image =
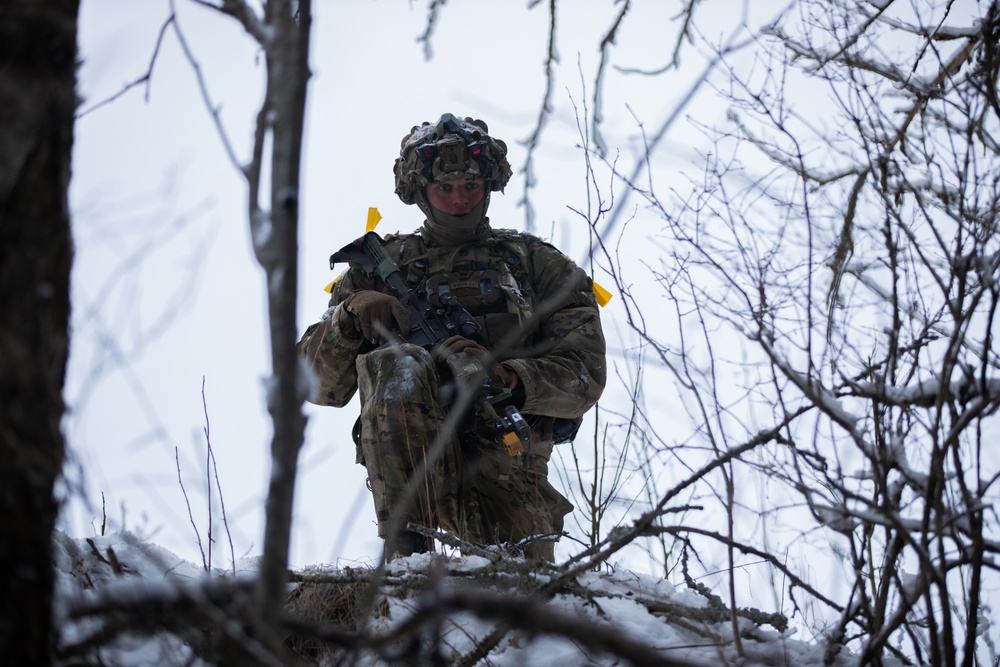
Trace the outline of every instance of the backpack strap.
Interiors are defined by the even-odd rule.
[[[404,275],[406,282],[412,286],[418,286],[422,283],[426,276],[428,268],[426,249],[422,236],[418,233],[387,235],[385,239],[387,252],[397,263]]]
[[[494,240],[501,251],[501,287],[507,294],[511,302],[523,316],[530,318],[532,314],[532,305],[538,296],[534,294],[528,243],[536,238],[531,235],[507,229],[495,230]]]

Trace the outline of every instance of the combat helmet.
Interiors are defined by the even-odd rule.
[[[480,178],[484,180],[487,192],[502,191],[512,175],[510,165],[506,157],[507,147],[503,141],[489,136],[486,122],[467,117],[462,120],[447,112],[433,124],[426,122],[419,126],[414,126],[401,142],[400,155],[394,162],[395,192],[404,204],[421,203],[423,190],[430,182],[444,182],[466,178]]]

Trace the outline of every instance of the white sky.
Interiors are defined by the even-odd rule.
[[[65,529],[81,537],[101,530],[103,496],[109,529],[129,528],[196,563],[201,557],[178,479],[175,449],[194,518],[206,540],[207,514],[202,378],[211,426],[211,438],[236,555],[259,553],[271,431],[261,381],[269,374],[263,276],[251,253],[242,178],[228,159],[173,32],[167,31],[149,86],[137,88],[77,121],[71,200],[77,246],[74,280],[73,343],[67,392],[70,414],[65,424],[72,456]],[[381,232],[410,231],[422,222],[416,207],[404,207],[394,195],[391,168],[401,139],[411,126],[446,112],[486,119],[492,134],[507,142],[515,175],[504,196],[494,195],[490,212],[494,226],[523,229],[523,149],[542,104],[547,2],[529,11],[524,0],[452,1],[442,10],[428,63],[416,38],[425,28],[426,4],[392,0],[314,3],[312,65],[303,174],[299,330],[316,320],[326,307],[329,254],[361,233],[368,206],[382,210]],[[586,208],[585,171],[573,110],[590,104],[600,39],[620,7],[613,2],[587,0],[558,18],[559,63],[534,193],[537,229],[578,261],[586,249],[586,225],[567,207]],[[350,429],[358,413],[357,401],[343,410],[306,406],[310,419],[300,466],[291,557],[293,566],[373,558],[380,552],[363,468],[355,464]],[[86,110],[145,73],[169,6],[165,0],[83,0],[80,15],[80,90]],[[182,0],[177,0],[178,21],[207,79],[213,100],[240,161],[249,155],[252,122],[260,103],[263,66],[253,44],[234,21]],[[609,72],[604,105],[606,138],[629,170],[641,145],[635,117],[654,129],[672,111],[706,61],[689,46],[682,69],[652,79]],[[612,63],[626,68],[659,69],[668,62],[676,34],[671,3],[635,3],[618,37]],[[687,164],[700,137],[682,118],[669,134],[660,155],[665,167]],[[621,360],[625,326],[616,299],[603,315],[614,364]],[[688,110],[705,123],[726,114],[705,89]],[[230,553],[215,504],[214,563],[227,566]],[[721,36],[741,18],[735,13],[717,18]],[[613,406],[624,395],[613,379],[604,403]],[[637,243],[624,251],[640,254],[649,249]]]

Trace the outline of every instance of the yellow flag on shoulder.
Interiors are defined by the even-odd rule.
[[[613,296],[608,290],[595,281],[592,281],[593,289],[598,304],[602,307],[606,306]]]
[[[366,233],[374,230],[382,218],[377,208],[373,207],[369,207],[366,225]]]

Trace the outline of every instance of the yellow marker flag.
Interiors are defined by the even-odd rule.
[[[592,281],[594,294],[599,305],[602,307],[606,306],[613,296],[610,292],[595,281]]]
[[[366,232],[370,232],[374,230],[382,218],[377,208],[371,206],[368,210],[368,214],[366,226]]]

